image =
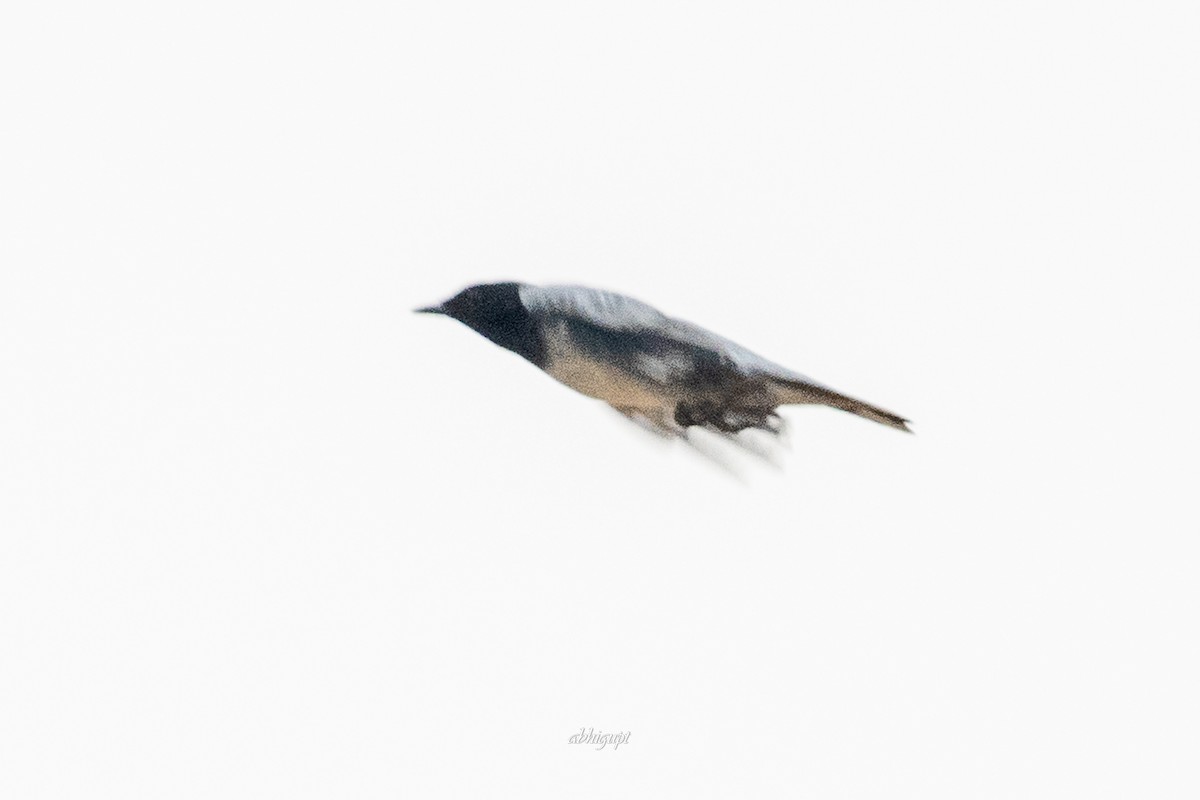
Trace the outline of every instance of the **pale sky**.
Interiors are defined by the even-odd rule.
[[[1200,737],[1196,367],[1200,191],[1200,12],[1193,3],[642,3],[72,4],[8,9],[0,18],[0,453],[0,796],[160,798],[712,797],[931,798],[1196,797]],[[824,407],[789,408],[790,448],[779,471],[742,459],[738,481],[680,444],[663,445],[453,321],[409,313],[475,282],[581,283],[630,294],[913,421],[914,437]],[[618,750],[568,743],[581,728],[631,735]]]

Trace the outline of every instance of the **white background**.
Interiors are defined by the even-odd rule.
[[[0,18],[0,790],[5,798],[784,797],[1197,797],[1200,726],[1197,566],[1197,266],[1200,255],[1200,17],[1194,3],[635,3],[13,3]],[[477,281],[580,282],[626,292],[727,335],[797,370],[914,419],[913,437],[825,408],[790,410],[792,448],[781,471],[741,460],[741,482],[681,446],[665,446],[450,320],[408,313]],[[567,744],[581,726],[632,735],[617,752]]]

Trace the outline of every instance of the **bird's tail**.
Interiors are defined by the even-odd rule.
[[[879,407],[840,393],[818,384],[798,381],[777,381],[776,385],[779,404],[821,404],[833,407],[908,433],[912,432],[908,426],[909,420]]]

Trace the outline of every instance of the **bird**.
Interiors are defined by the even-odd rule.
[[[910,434],[909,420],[882,408],[854,398],[775,363],[730,340],[694,324],[670,316],[639,300],[614,292],[574,285],[536,285],[510,281],[472,285],[439,304],[415,309],[416,313],[443,315],[455,319],[497,345],[524,358],[556,380],[582,394],[603,401],[630,420],[664,437],[685,437],[694,426],[725,435],[735,435],[749,428],[778,436],[784,427],[777,408],[784,405],[817,404],[833,407]]]

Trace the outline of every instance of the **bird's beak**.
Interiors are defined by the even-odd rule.
[[[441,314],[446,314],[444,308],[440,305],[439,305],[425,307],[414,309],[414,313]]]

